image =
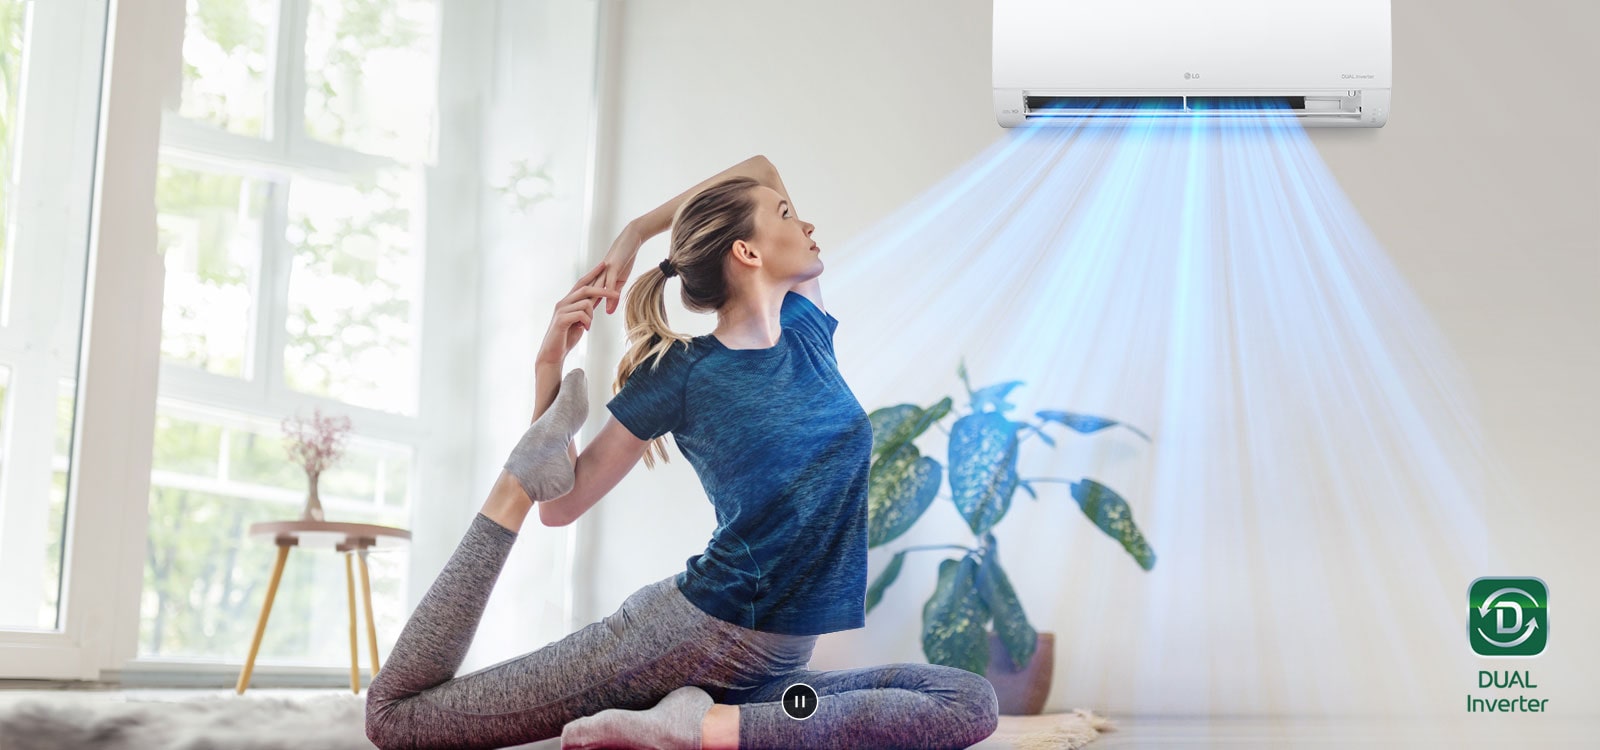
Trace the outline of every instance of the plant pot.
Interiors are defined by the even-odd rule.
[[[1052,632],[1038,632],[1035,651],[1030,661],[1019,670],[1015,668],[998,634],[990,630],[989,635],[990,657],[986,675],[996,691],[1000,715],[1036,715],[1041,713],[1049,693],[1053,676],[1054,654],[1054,637]]]

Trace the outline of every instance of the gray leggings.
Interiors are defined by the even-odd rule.
[[[703,688],[718,703],[740,705],[740,746],[748,748],[965,748],[989,736],[997,727],[998,707],[992,685],[983,677],[961,669],[929,664],[905,663],[829,672],[806,670],[817,637],[783,635],[747,629],[706,614],[681,594],[672,575],[632,593],[616,612],[536,651],[455,678],[491,591],[517,534],[479,514],[404,628],[387,660],[369,686],[366,708],[366,735],[380,748],[498,748],[558,737],[568,722],[611,708],[648,710],[670,691],[690,684]],[[819,696],[816,712],[804,721],[788,718],[780,702],[786,687],[799,681],[811,686]]]

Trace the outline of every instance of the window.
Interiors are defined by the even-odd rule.
[[[417,401],[417,376],[415,315],[421,267],[408,235],[417,188],[399,171],[384,171],[371,181],[338,183],[307,179],[297,182],[289,200],[286,235],[293,252],[292,282],[289,292],[284,375],[291,387],[376,409],[399,408],[414,415]]]
[[[12,242],[10,207],[17,191],[14,180],[13,160],[19,100],[23,71],[24,36],[26,28],[27,5],[20,0],[0,0],[0,231],[0,277],[0,310],[9,310],[9,277],[6,273]]]
[[[297,518],[305,501],[305,478],[298,468],[285,462],[278,423],[162,400],[158,404],[144,591],[141,604],[140,654],[171,659],[242,659],[249,645],[273,565],[276,550],[268,540],[245,537],[250,523]],[[327,635],[347,632],[348,608],[344,568],[329,551],[307,550],[290,555],[258,660],[297,664],[342,664],[348,661],[348,641]],[[370,440],[352,442],[343,460],[319,481],[319,495],[329,519],[407,527],[412,453],[406,446]],[[388,550],[368,555],[376,618],[383,648],[392,644],[404,622],[405,557]]]
[[[163,360],[189,365],[206,372],[248,379],[256,375],[254,352],[260,261],[264,237],[262,223],[271,184],[240,175],[181,166],[181,161],[168,160],[157,167],[158,244],[167,273],[164,296],[161,347]]]
[[[180,112],[182,116],[215,125],[229,132],[253,136],[268,136],[266,117],[272,104],[270,95],[275,58],[278,5],[274,0],[250,0],[210,1],[187,0],[185,29],[183,39],[183,83]]]
[[[48,3],[0,0],[0,571],[0,630],[52,631],[59,627],[64,517],[83,306],[94,154],[104,9],[92,2]]]
[[[355,427],[344,458],[320,478],[319,491],[327,519],[409,528],[415,466],[429,444],[419,416],[425,171],[433,161],[440,6],[436,0],[187,0],[181,104],[164,116],[157,190],[159,244],[166,268],[159,385],[139,659],[242,661],[247,652],[277,552],[269,539],[246,537],[251,522],[297,519],[306,498],[306,478],[284,453],[280,420],[315,407],[352,417]],[[289,556],[257,663],[348,665],[345,569],[331,550],[297,550]],[[392,643],[402,624],[409,550],[402,547],[369,555],[380,639]]]
[[[305,129],[314,139],[405,161],[424,160],[431,146],[433,118],[432,98],[412,93],[433,90],[436,79],[436,36],[433,31],[437,11],[432,0],[366,0],[362,2],[329,2],[318,0],[311,4],[305,36]]]

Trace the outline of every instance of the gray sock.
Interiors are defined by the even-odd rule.
[[[537,502],[553,499],[570,492],[575,483],[575,470],[569,455],[568,444],[587,418],[587,395],[585,373],[580,367],[568,373],[562,380],[555,400],[526,431],[504,466],[514,477],[531,500]]]
[[[588,748],[632,748],[640,750],[701,750],[701,726],[705,716],[714,703],[710,695],[698,687],[687,686],[671,692],[654,707],[646,711],[632,711],[620,709],[608,709],[568,723],[561,734],[561,748],[582,750]]]

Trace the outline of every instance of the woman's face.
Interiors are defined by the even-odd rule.
[[[762,263],[768,277],[781,280],[804,281],[818,276],[823,270],[819,247],[810,239],[815,226],[799,219],[791,205],[774,189],[764,186],[755,187],[757,209],[755,237],[751,243],[762,259]]]

